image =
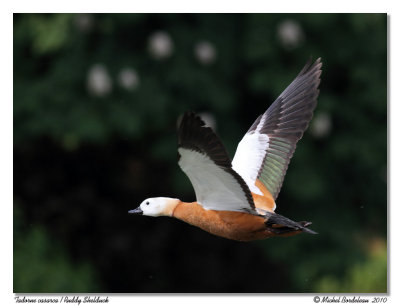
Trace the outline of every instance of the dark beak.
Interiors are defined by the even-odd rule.
[[[137,214],[141,215],[142,213],[143,215],[143,212],[141,208],[139,207],[141,206],[138,207],[135,209],[128,211],[128,213]]]

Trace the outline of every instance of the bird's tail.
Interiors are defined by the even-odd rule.
[[[277,234],[288,234],[292,232],[300,231],[311,234],[316,234],[318,233],[308,228],[307,227],[313,223],[306,221],[295,222],[290,219],[278,214],[266,211],[265,212],[265,216],[266,220],[265,223],[268,230]]]

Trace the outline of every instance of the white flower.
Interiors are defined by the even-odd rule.
[[[89,93],[95,96],[101,97],[105,96],[111,92],[112,88],[112,82],[107,70],[102,64],[97,64],[90,68],[88,73],[87,82],[87,86]]]
[[[139,85],[140,80],[136,70],[126,67],[121,70],[118,75],[118,81],[120,86],[124,88],[129,90],[133,90],[137,88]]]
[[[195,55],[198,60],[203,64],[210,64],[215,61],[216,57],[216,51],[214,45],[207,41],[201,41],[195,45]]]
[[[303,41],[304,35],[301,26],[296,22],[292,20],[286,20],[284,21],[278,25],[278,36],[283,46],[288,49],[292,49],[296,47]]]
[[[172,54],[173,50],[173,43],[168,33],[161,31],[152,34],[149,39],[149,51],[154,58],[159,59],[163,59],[168,57]]]
[[[314,137],[318,138],[322,138],[326,136],[330,133],[332,125],[330,116],[326,113],[318,113],[312,121],[310,130]]]

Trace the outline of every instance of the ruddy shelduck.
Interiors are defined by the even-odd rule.
[[[276,236],[290,236],[303,232],[317,234],[306,227],[312,222],[296,222],[274,212],[276,207],[275,201],[278,195],[291,158],[298,141],[303,135],[313,115],[317,102],[322,64],[319,58],[313,63],[309,61],[294,80],[268,109],[265,113],[259,116],[239,143],[234,157],[231,161],[221,141],[210,127],[206,126],[202,119],[191,112],[185,112],[178,130],[178,164],[192,182],[196,196],[196,202],[188,203],[177,199],[161,197],[146,199],[135,209],[128,212],[150,216],[169,216],[179,219],[215,235],[239,241],[248,241]]]

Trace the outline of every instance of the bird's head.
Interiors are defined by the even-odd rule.
[[[155,198],[149,198],[143,201],[136,209],[128,211],[128,213],[145,215],[150,216],[156,217],[161,216],[172,216],[174,210],[179,201],[178,199],[167,198],[163,197],[159,197]]]

